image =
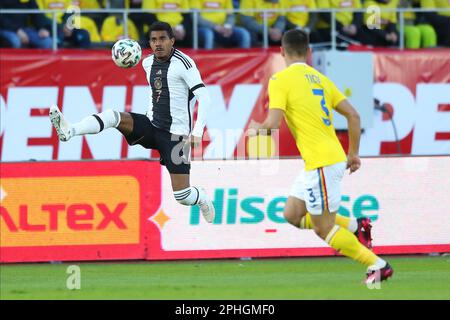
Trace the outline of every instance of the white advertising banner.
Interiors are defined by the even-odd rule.
[[[162,177],[162,208],[159,214],[150,218],[159,228],[161,235],[161,252],[177,252],[176,258],[228,256],[232,257],[249,256],[311,255],[334,254],[323,241],[316,236],[313,231],[296,229],[284,220],[283,211],[292,183],[303,167],[303,161],[294,159],[277,160],[193,161],[191,173],[191,185],[204,187],[214,202],[217,214],[213,224],[206,223],[197,207],[186,207],[179,204],[174,199],[169,176],[164,167]],[[400,253],[450,251],[450,156],[437,157],[379,158],[362,158],[362,168],[352,175],[346,174],[342,184],[342,200],[339,214],[356,217],[368,216],[372,219],[375,251],[382,253]]]
[[[365,129],[373,126],[374,111],[373,88],[374,84],[373,67],[374,55],[370,52],[353,52],[331,51],[325,50],[316,52],[312,55],[313,63],[313,67],[331,79],[337,86],[347,97],[351,104],[357,108],[361,118],[361,127]],[[347,129],[347,122],[344,116],[333,110],[333,125],[337,130]],[[358,77],[349,76],[349,70],[358,70]]]

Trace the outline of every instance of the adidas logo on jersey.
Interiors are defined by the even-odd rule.
[[[156,73],[156,75],[161,75],[162,74],[162,70],[158,70]]]

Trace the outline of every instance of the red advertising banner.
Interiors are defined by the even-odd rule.
[[[396,126],[398,142],[396,141],[389,112],[378,113],[373,128],[368,129],[362,141],[363,147],[361,151],[364,155],[371,156],[387,154],[437,155],[450,154],[450,95],[450,49],[412,50],[379,49],[374,52],[374,74],[375,78],[374,95],[392,114],[393,121]],[[365,49],[359,49],[351,51],[360,51]]]
[[[112,138],[119,147],[107,150],[104,143],[97,143],[88,137],[68,151],[60,144],[54,131],[51,131],[46,118],[50,104],[58,104],[71,121],[79,120],[85,116],[109,107],[119,111],[129,111],[146,113],[148,106],[148,85],[141,64],[131,69],[122,69],[115,66],[111,59],[110,51],[86,51],[61,50],[56,53],[34,50],[0,50],[1,59],[0,96],[1,113],[5,119],[1,129],[0,152],[1,159],[5,161],[16,161],[33,159],[40,160],[117,159],[134,156],[125,141],[116,137]],[[273,51],[263,51],[256,49],[243,51],[185,52],[194,59],[201,72],[204,81],[212,91],[214,107],[223,109],[217,123],[207,125],[209,129],[235,128],[244,130],[253,112],[257,116],[264,111],[264,107],[256,107],[267,103],[266,88],[266,80],[276,71],[281,69],[283,65],[282,57]],[[21,130],[22,126],[34,128],[28,132]],[[139,153],[139,157],[151,155],[146,151]],[[7,120],[22,118],[22,123]],[[291,139],[289,134],[285,139]],[[208,145],[206,140],[204,147]]]
[[[0,52],[0,109],[1,117],[0,140],[0,157],[3,161],[44,160],[115,159],[148,157],[151,152],[135,147],[131,149],[117,132],[106,132],[99,136],[76,139],[65,144],[60,143],[47,118],[48,107],[52,104],[58,104],[70,121],[78,121],[87,115],[109,108],[121,111],[132,111],[142,113],[147,112],[148,90],[144,72],[141,66],[129,69],[120,69],[112,63],[109,50],[87,51],[61,50],[57,52],[33,50],[2,50]],[[401,51],[395,50],[374,52],[374,77],[373,95],[393,114],[392,122],[388,113],[374,110],[374,124],[363,133],[360,154],[370,156],[396,153],[418,155],[450,154],[450,132],[447,125],[450,120],[450,49],[437,49],[424,51]],[[284,67],[284,62],[277,49],[265,50],[244,50],[185,51],[194,59],[211,94],[214,107],[214,116],[208,119],[203,157],[210,159],[233,158],[246,142],[244,133],[251,119],[262,120],[267,112],[267,82],[270,76]],[[280,156],[298,156],[298,150],[284,122],[280,130],[278,150]],[[229,130],[242,131],[224,146],[214,133],[226,134]],[[339,131],[338,135],[345,148],[347,145],[347,134]]]
[[[132,161],[117,161],[115,162],[79,162],[5,163],[1,165],[0,246],[0,262],[19,262],[71,260],[143,259],[146,255],[147,222],[146,217],[157,210],[160,203],[161,168],[158,162]]]

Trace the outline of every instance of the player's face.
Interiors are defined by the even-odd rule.
[[[163,60],[166,58],[168,58],[172,50],[174,43],[174,38],[171,39],[166,31],[152,31],[150,35],[150,44],[151,48],[155,55],[157,59]]]

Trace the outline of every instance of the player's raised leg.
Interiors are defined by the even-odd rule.
[[[158,145],[161,158],[161,164],[165,165],[170,175],[173,193],[177,202],[183,205],[190,206],[197,205],[206,221],[212,223],[214,219],[215,213],[214,205],[203,188],[198,186],[190,186],[190,157],[191,145],[188,138],[184,136],[175,135],[157,130],[156,141]]]
[[[181,204],[187,206],[198,205],[203,216],[207,222],[212,223],[214,219],[215,213],[214,205],[208,196],[206,192],[203,187],[190,186],[189,179],[189,174],[171,174],[170,175],[175,199]]]
[[[79,122],[71,124],[65,119],[58,107],[54,105],[50,107],[49,116],[51,121],[57,132],[58,136],[61,141],[67,141],[73,137],[73,136],[91,134],[96,134],[108,128],[116,128],[125,136],[131,133],[133,128],[133,118],[127,113],[122,113],[109,109],[103,112],[86,117]]]

